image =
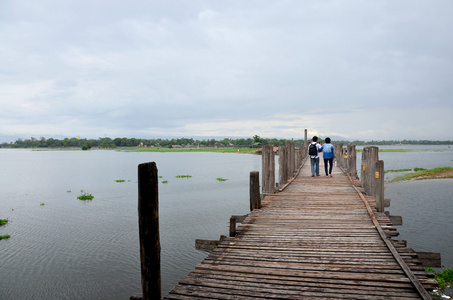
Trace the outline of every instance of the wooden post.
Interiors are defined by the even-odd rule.
[[[360,177],[361,185],[363,188],[365,187],[367,183],[366,182],[366,162],[368,158],[369,150],[368,152],[367,147],[364,147],[362,151],[362,157],[360,171]]]
[[[288,162],[287,164],[288,156],[287,147],[285,146],[280,146],[279,149],[279,186],[284,186],[287,182],[289,178],[288,177]]]
[[[230,219],[230,226],[229,235],[230,237],[234,237],[236,234],[236,218],[233,216],[231,216]]]
[[[302,165],[302,160],[305,158],[301,155],[303,155],[304,151],[303,152],[304,149],[302,145],[299,146],[299,151],[296,152],[297,161],[296,166],[296,170],[299,169],[300,165]]]
[[[337,165],[340,167],[342,167],[342,149],[343,145],[341,144],[334,144],[334,148],[335,156],[337,160]]]
[[[375,191],[374,193],[376,201],[376,210],[379,212],[384,212],[384,161],[380,160],[379,160],[375,162],[375,174],[374,178],[375,184]]]
[[[253,171],[251,172],[250,173],[250,210],[253,211],[254,209],[258,209],[261,208],[261,200],[259,186],[259,172],[257,171]]]
[[[349,145],[347,146],[349,158],[348,159],[349,161],[348,165],[349,167],[348,172],[350,173],[351,177],[356,178],[357,176],[357,158],[356,145]]]
[[[341,165],[343,169],[346,173],[350,173],[348,171],[349,166],[348,161],[349,156],[348,154],[347,147],[342,147],[342,160]]]
[[[262,147],[262,186],[263,194],[274,194],[275,190],[275,162],[273,149],[273,145],[267,145]]]
[[[287,161],[288,165],[288,170],[287,168],[288,174],[288,178],[290,178],[294,175],[295,169],[295,143],[293,142],[289,142],[287,143],[288,159]]]
[[[158,199],[158,172],[155,162],[140,164],[138,167],[138,210],[139,230],[140,246],[141,270],[142,296],[143,300],[157,299],[161,299],[161,273],[160,258],[161,252],[159,230]]]
[[[362,161],[361,176],[362,186],[364,189],[366,194],[374,196],[375,190],[374,184],[375,184],[373,179],[375,174],[375,164],[378,159],[379,148],[375,146],[369,146],[363,148],[362,157]]]
[[[307,136],[308,138],[308,133],[307,129],[305,129],[304,134],[304,148],[307,149],[308,145],[308,140]]]

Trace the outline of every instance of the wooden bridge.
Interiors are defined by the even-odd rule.
[[[415,252],[406,246],[405,242],[390,239],[398,234],[387,215],[375,208],[378,197],[366,195],[359,181],[338,167],[334,167],[333,177],[325,178],[322,158],[320,168],[321,176],[311,177],[309,158],[301,157],[299,170],[294,170],[285,187],[267,194],[253,211],[242,218],[233,217],[230,236],[215,243],[208,256],[175,286],[164,299],[431,299],[427,291],[437,286],[435,280],[429,278]],[[242,223],[235,225],[239,218]],[[266,163],[263,155],[263,168]]]

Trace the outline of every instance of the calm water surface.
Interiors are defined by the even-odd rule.
[[[112,151],[52,151],[0,150],[0,181],[2,194],[0,198],[0,218],[9,220],[8,225],[0,227],[0,235],[11,234],[11,239],[0,241],[0,299],[127,299],[134,294],[141,294],[137,210],[137,165],[144,162],[156,161],[161,180],[168,180],[168,184],[160,184],[160,223],[162,255],[162,287],[164,295],[207,254],[194,249],[195,238],[218,239],[221,234],[228,234],[228,223],[230,215],[247,213],[249,208],[248,197],[248,180],[250,171],[259,170],[261,163],[260,156],[210,153],[132,153]],[[83,201],[76,199],[83,191],[94,195],[93,201]],[[192,178],[174,178],[183,174],[190,174]],[[227,178],[224,182],[216,181],[218,177]],[[125,183],[116,183],[117,179],[125,179]]]
[[[155,160],[162,180],[168,180],[167,184],[159,184],[162,257],[162,291],[164,295],[207,254],[194,249],[194,239],[218,239],[221,234],[228,235],[229,216],[249,213],[249,171],[261,170],[261,156],[208,153],[134,153],[111,151],[54,151],[0,150],[0,218],[9,220],[8,225],[0,227],[0,235],[11,234],[11,239],[0,241],[0,299],[128,299],[132,294],[141,294],[137,213],[137,164]],[[392,198],[391,214],[403,216],[404,225],[398,228],[400,238],[408,240],[408,245],[417,250],[441,252],[444,265],[453,267],[452,179],[392,183],[386,186],[386,198]],[[453,165],[453,151],[445,146],[428,146],[416,152],[392,153],[380,153],[380,159],[384,160],[386,169],[396,169],[420,167],[429,168]],[[83,191],[95,195],[93,201],[83,201],[76,199]],[[187,173],[193,178],[174,178]],[[218,177],[227,178],[225,182],[217,182]],[[125,183],[116,183],[117,179],[125,179]]]
[[[385,209],[393,215],[403,216],[403,226],[397,226],[400,236],[395,239],[407,240],[408,246],[417,251],[440,252],[443,265],[453,269],[453,179],[439,179],[435,180],[414,180],[391,183],[385,185],[385,197],[392,199],[390,207]],[[379,159],[384,161],[384,169],[391,170],[403,169],[424,168],[428,169],[448,166],[453,167],[453,146],[384,146],[380,148],[393,149],[406,149],[417,150],[413,152],[379,152]],[[406,173],[402,173],[386,173],[386,180]]]

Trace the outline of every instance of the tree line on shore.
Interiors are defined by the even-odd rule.
[[[131,138],[111,138],[107,137],[95,139],[75,138],[77,137],[60,139],[48,138],[42,137],[38,139],[34,138],[26,139],[18,139],[14,142],[0,144],[0,148],[56,148],[77,147],[87,149],[94,147],[104,148],[129,147],[171,147],[175,145],[190,146],[188,145],[197,146],[212,147],[216,146],[225,147],[250,147],[264,145],[284,145],[288,142],[295,142],[296,145],[304,145],[304,139],[290,139],[262,138],[257,135],[250,138],[241,138],[233,139],[229,138],[219,139],[208,139],[200,140],[191,138],[153,139]],[[362,141],[356,140],[352,141],[342,140],[337,141],[333,141],[333,143],[346,145],[350,144],[361,145],[452,145],[453,141],[449,140],[442,141],[420,140],[382,140]],[[325,142],[320,138],[321,143]]]

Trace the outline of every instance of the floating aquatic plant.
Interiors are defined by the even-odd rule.
[[[0,219],[0,226],[4,225],[8,223],[8,219]]]
[[[119,180],[115,180],[115,182],[124,182],[127,180],[121,179],[117,179]]]
[[[217,180],[221,182],[224,181],[228,180],[229,179],[219,178],[221,177],[217,178]]]
[[[11,238],[10,237],[10,235],[0,235],[0,240],[5,239]]]
[[[94,196],[90,194],[85,193],[77,197],[80,200],[91,200],[95,197]]]
[[[177,175],[176,178],[190,178],[193,176],[189,175]]]

